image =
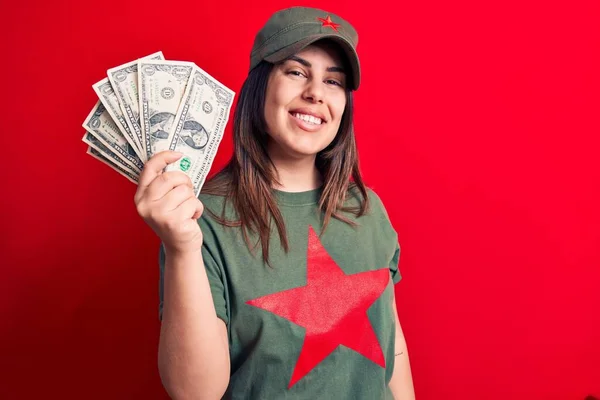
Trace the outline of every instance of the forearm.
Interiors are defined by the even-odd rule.
[[[409,356],[407,346],[403,331],[398,316],[394,293],[392,305],[396,328],[395,331],[395,356],[394,361],[395,361],[393,373],[389,385],[391,391],[395,400],[415,400],[415,395]]]
[[[411,400],[415,399],[414,387],[413,384],[409,358],[406,346],[398,346],[398,340],[397,343],[395,355],[395,361],[394,370],[389,385],[391,391],[395,400]],[[404,340],[401,341],[405,344]]]
[[[159,345],[159,371],[164,387],[173,399],[220,399],[225,391],[229,380],[229,353],[226,333],[223,322],[217,318],[201,252],[192,255],[182,256],[167,253],[164,272],[164,293],[162,322]]]

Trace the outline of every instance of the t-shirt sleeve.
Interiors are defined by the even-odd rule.
[[[213,256],[211,250],[207,244],[205,243],[202,248],[202,254],[214,304],[217,317],[223,320],[227,326],[228,322],[227,303],[225,295],[225,287],[224,285],[222,269]]]
[[[399,244],[397,244],[396,249],[392,258],[390,262],[389,267],[391,274],[392,279],[394,284],[397,284],[402,278],[401,273],[399,269],[399,261],[401,249]]]
[[[227,308],[223,279],[221,269],[211,253],[206,242],[203,244],[202,251],[203,259],[210,287],[216,313],[218,318],[222,319],[228,325]],[[161,242],[159,254],[159,264],[160,268],[159,281],[159,320],[162,321],[162,317],[164,301],[164,281],[165,259],[165,252],[163,244]]]
[[[375,212],[379,215],[382,220],[381,228],[383,231],[383,235],[390,240],[390,246],[395,246],[390,258],[389,265],[390,272],[393,283],[396,284],[402,279],[402,276],[399,268],[399,264],[401,249],[398,239],[398,235],[392,224],[387,211],[380,197],[371,189],[369,189],[369,194],[372,200],[372,206]]]

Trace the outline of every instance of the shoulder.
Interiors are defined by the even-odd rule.
[[[366,199],[359,189],[357,185],[352,185],[348,190],[348,194],[346,200],[346,206],[355,207],[360,206],[360,204],[366,200],[368,202],[368,207],[366,211],[367,214],[370,214],[387,217],[387,212],[382,200],[373,188],[365,186],[366,195]]]
[[[235,215],[231,201],[227,201],[227,197],[222,195],[200,193],[198,197],[204,208],[202,215],[198,220],[198,222],[203,229],[211,227],[211,230],[217,229],[222,224],[218,223],[224,219],[229,220],[234,219]]]
[[[206,209],[207,208],[213,211],[217,210],[221,211],[225,203],[226,197],[222,195],[199,193],[198,198],[202,203]]]
[[[232,192],[230,189],[232,184],[230,175],[226,169],[223,169],[215,175],[209,178],[204,184],[198,196],[198,198],[204,206],[205,213],[202,215],[215,214],[221,216],[226,208],[232,209],[232,203],[228,194]]]
[[[369,197],[370,203],[370,205],[374,212],[381,214],[385,219],[389,219],[387,211],[385,206],[380,196],[371,188],[367,188],[367,192]]]
[[[202,203],[204,207],[203,213],[197,221],[202,232],[203,240],[203,253],[206,257],[210,257],[216,264],[221,264],[226,250],[236,243],[239,243],[240,235],[235,225],[235,220],[231,201],[227,201],[227,197],[222,195],[206,194],[201,193],[198,198]]]

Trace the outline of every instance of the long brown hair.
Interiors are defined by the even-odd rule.
[[[244,239],[251,252],[259,242],[252,246],[248,233],[258,233],[264,261],[269,265],[269,240],[272,224],[275,223],[283,249],[287,252],[289,248],[284,222],[271,188],[276,181],[275,167],[267,152],[268,135],[264,112],[268,79],[273,68],[273,64],[263,61],[250,72],[240,91],[234,117],[233,133],[234,153],[227,165],[204,185],[202,193],[226,196],[221,217],[212,210],[206,209],[219,223],[232,227],[236,226],[241,227]],[[319,208],[323,215],[323,233],[332,217],[355,226],[355,222],[344,216],[341,212],[349,212],[358,217],[364,214],[369,206],[367,192],[360,173],[358,156],[353,127],[353,97],[351,89],[346,89],[346,105],[338,132],[330,145],[317,154],[315,164],[324,182],[319,203]],[[357,188],[361,196],[358,207],[344,207],[346,197],[350,188]],[[225,216],[226,202],[231,201],[237,214],[238,220],[227,220]]]

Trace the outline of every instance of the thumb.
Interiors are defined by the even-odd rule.
[[[182,153],[170,151],[167,150],[156,154],[145,164],[139,179],[138,186],[143,192],[157,176],[161,174],[164,168],[168,165],[180,159],[183,155]]]

